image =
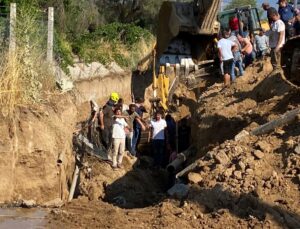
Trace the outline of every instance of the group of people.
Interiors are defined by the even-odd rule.
[[[225,86],[229,86],[231,82],[234,82],[236,78],[236,66],[240,77],[244,74],[244,69],[248,67],[256,58],[261,58],[270,54],[273,69],[279,69],[281,58],[280,52],[287,38],[300,34],[300,12],[294,9],[292,5],[288,4],[287,0],[279,0],[278,2],[279,6],[278,11],[274,8],[269,6],[266,2],[261,5],[267,12],[270,29],[269,31],[265,31],[261,28],[255,36],[244,29],[243,22],[236,17],[232,17],[229,22],[228,28],[225,28],[220,35],[220,38],[217,43],[219,62],[220,60],[220,67],[222,74],[224,77],[224,82]],[[243,28],[242,32],[240,31],[239,27]]]
[[[143,98],[137,98],[134,103],[127,106],[117,93],[113,92],[104,106],[100,109],[95,101],[90,101],[91,107],[91,115],[88,124],[88,139],[96,145],[100,145],[104,147],[109,160],[111,160],[113,169],[122,168],[122,160],[126,147],[131,156],[137,156],[137,148],[142,130],[151,129],[151,134],[152,148],[154,159],[154,165],[157,167],[163,167],[165,162],[166,154],[166,150],[169,150],[168,158],[176,158],[175,135],[175,130],[176,124],[173,118],[168,114],[164,120],[164,114],[158,110],[154,115],[154,118],[146,122],[142,115],[147,112],[143,104]]]

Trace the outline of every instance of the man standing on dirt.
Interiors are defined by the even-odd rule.
[[[233,42],[230,40],[223,38],[220,41],[219,39],[217,46],[219,50],[219,57],[221,65],[223,64],[224,83],[226,87],[230,85],[230,78],[233,62],[233,55],[232,50],[233,48],[237,48],[237,45]],[[226,32],[223,32],[223,37],[226,37]]]
[[[152,130],[152,144],[153,148],[154,158],[155,167],[160,168],[162,168],[165,149],[165,141],[167,134],[167,125],[166,121],[162,118],[162,113],[158,111],[157,111],[155,115],[155,119],[150,122],[150,126]]]
[[[127,145],[128,149],[131,154],[131,155],[136,156],[136,152],[134,148],[133,147],[133,125],[134,121],[137,121],[143,131],[145,128],[144,124],[141,121],[140,117],[138,113],[136,113],[136,105],[134,104],[130,104],[128,110],[124,112],[123,113],[124,116],[127,116],[126,120],[128,124],[130,130],[129,133],[126,133],[126,137]]]
[[[281,20],[279,15],[278,12],[274,12],[269,16],[271,16],[272,22],[269,37],[269,45],[271,49],[271,63],[273,67],[274,71],[280,69],[281,55],[281,49],[283,46],[285,42],[285,25],[282,20]]]
[[[110,97],[106,104],[104,106],[102,110],[99,115],[100,115],[100,126],[101,132],[102,142],[107,152],[109,160],[110,158],[110,151],[112,147],[112,129],[113,121],[114,109],[114,105],[118,102],[119,98],[119,96],[116,92],[112,92],[114,93],[111,93]]]

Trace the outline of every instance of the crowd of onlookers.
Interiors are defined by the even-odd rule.
[[[112,163],[112,169],[122,168],[122,161],[126,148],[130,155],[135,157],[139,156],[137,150],[142,131],[149,129],[151,134],[147,140],[149,142],[151,137],[152,149],[152,154],[155,167],[163,167],[168,163],[176,158],[176,142],[179,143],[180,150],[186,149],[189,144],[188,139],[189,130],[186,122],[182,122],[179,130],[182,134],[179,134],[180,139],[176,140],[176,122],[175,121],[170,114],[169,114],[164,117],[164,113],[160,111],[155,112],[152,120],[149,116],[146,120],[143,115],[147,112],[143,104],[144,100],[141,98],[136,98],[134,103],[133,103],[128,106],[124,103],[123,99],[119,97],[118,93],[113,92],[106,103],[103,107],[99,107],[96,102],[92,100],[90,101],[91,109],[91,114],[87,123],[88,131],[87,137],[89,141],[98,147],[103,148],[108,158]]]
[[[300,35],[300,11],[293,8],[294,7],[285,0],[278,0],[279,5],[278,10],[266,3],[262,4],[263,9],[267,11],[267,15],[270,29],[267,31],[260,29],[257,34],[248,31],[243,21],[240,21],[236,16],[230,17],[228,28],[223,29],[217,42],[218,54],[221,72],[224,77],[224,82],[225,86],[230,85],[231,81],[234,82],[236,78],[236,68],[238,68],[238,76],[242,76],[244,73],[244,69],[248,67],[257,58],[262,58],[267,55],[271,55],[271,62],[274,69],[280,68],[281,55],[280,52],[286,40],[287,39],[293,36]]]

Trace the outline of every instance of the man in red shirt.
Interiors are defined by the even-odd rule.
[[[229,21],[229,26],[231,30],[231,31],[236,33],[235,36],[239,31],[239,21],[237,17],[236,16],[232,16]]]

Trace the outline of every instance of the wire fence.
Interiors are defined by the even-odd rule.
[[[30,15],[24,19],[24,15],[20,15],[17,9],[15,21],[16,19],[15,30],[15,34],[11,34],[11,26],[12,21],[10,13],[10,7],[0,7],[0,53],[8,51],[10,44],[10,36],[15,36],[16,49],[22,42],[27,42],[29,47],[34,47],[41,50],[46,59],[48,40],[47,41],[48,31],[48,12],[40,12],[38,16],[30,17]]]

